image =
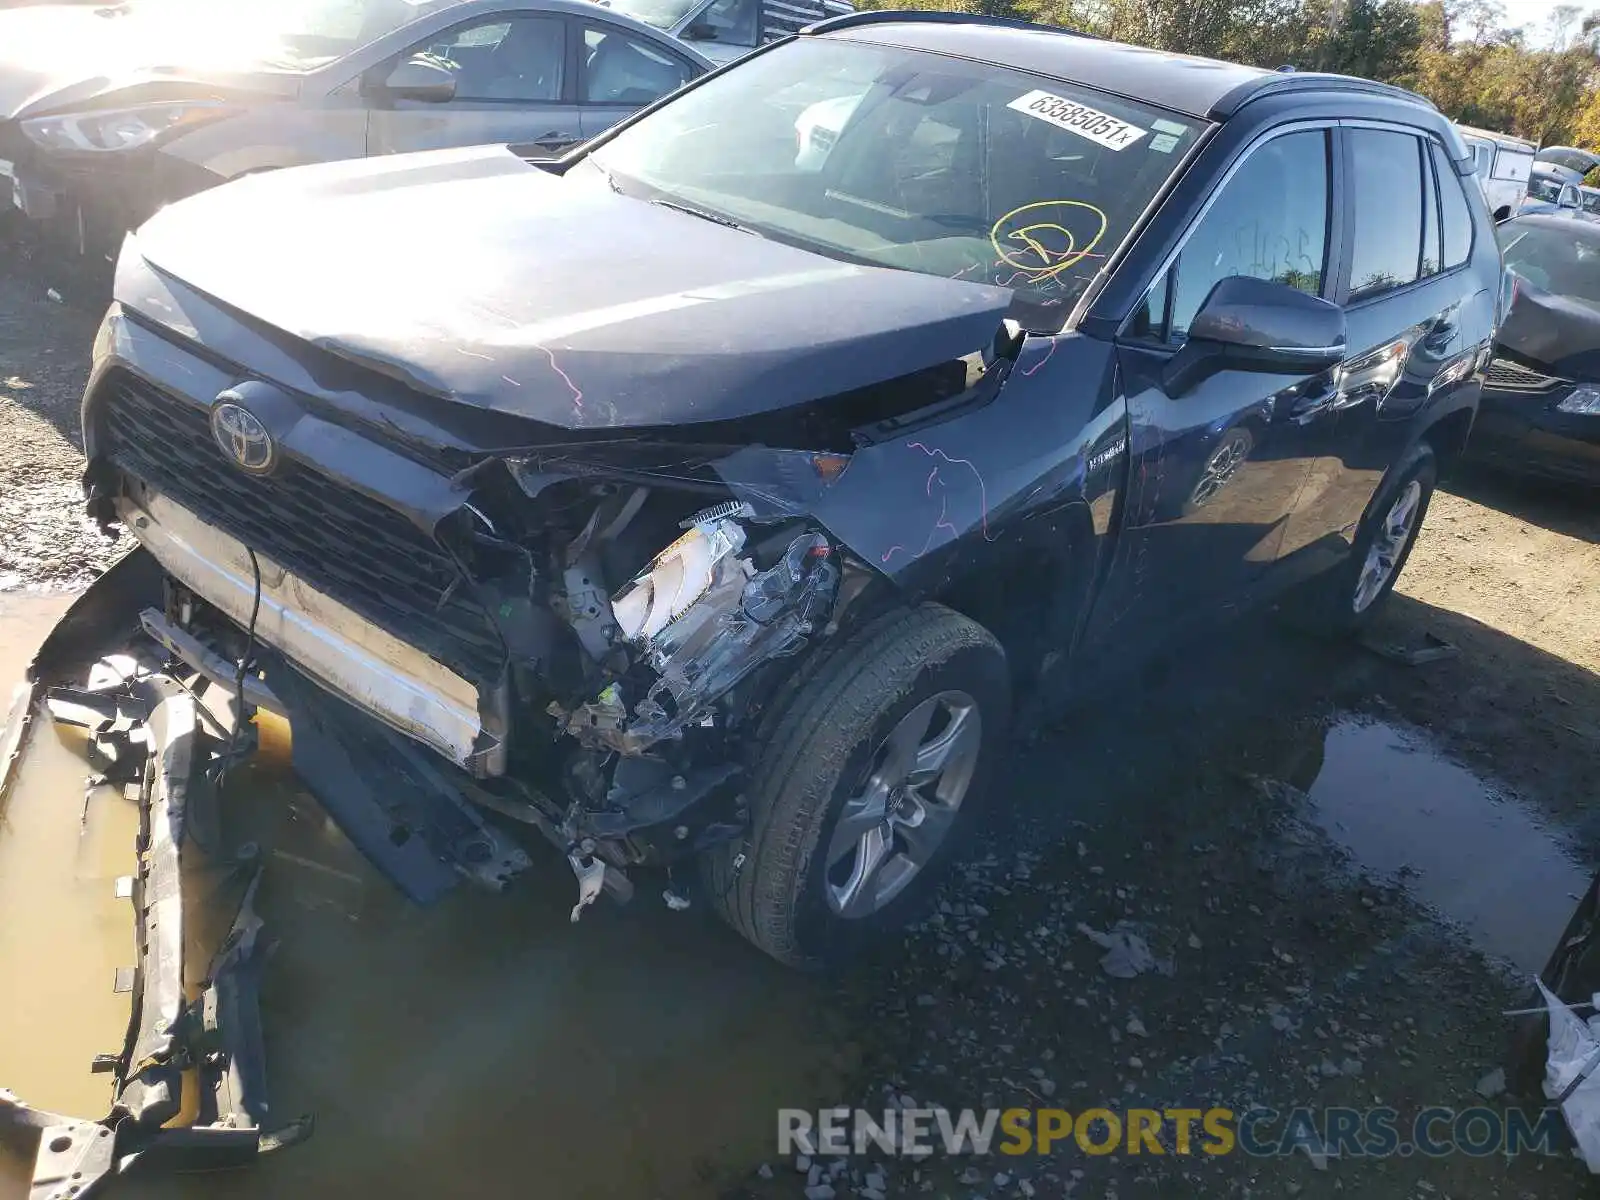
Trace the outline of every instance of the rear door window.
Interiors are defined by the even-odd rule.
[[[1354,229],[1350,297],[1353,302],[1414,282],[1419,276],[1424,220],[1423,177],[1418,139],[1411,134],[1358,127],[1348,130],[1354,207]]]
[[[556,102],[562,97],[566,23],[561,18],[537,16],[514,16],[458,27],[417,50],[456,76],[456,100],[472,102]]]

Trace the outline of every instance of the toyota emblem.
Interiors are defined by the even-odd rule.
[[[210,422],[213,438],[223,454],[242,470],[254,474],[265,474],[274,467],[277,456],[276,446],[266,428],[258,418],[240,405],[229,402],[219,402],[212,408]]]

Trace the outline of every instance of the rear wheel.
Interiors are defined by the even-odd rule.
[[[967,836],[1009,722],[1009,680],[1003,651],[987,630],[947,608],[930,605],[886,615],[851,636],[772,714],[747,796],[753,825],[748,839],[712,849],[703,862],[703,877],[713,903],[733,927],[768,954],[790,965],[812,967],[841,956],[913,916]]]
[[[1425,443],[1417,446],[1376,495],[1360,527],[1348,560],[1319,583],[1317,625],[1334,634],[1355,634],[1367,625],[1388,599],[1416,542],[1435,487],[1438,466],[1431,448]]]

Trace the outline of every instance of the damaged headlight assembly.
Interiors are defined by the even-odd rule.
[[[229,116],[239,110],[214,99],[147,104],[137,107],[38,117],[22,121],[19,126],[29,138],[43,149],[73,153],[127,152],[148,145],[164,135]]]
[[[634,755],[691,725],[712,723],[711,705],[763,663],[795,653],[827,618],[836,595],[841,574],[834,549],[823,533],[809,530],[794,535],[772,565],[762,570],[747,549],[749,506],[736,500],[690,517],[687,530],[610,600],[617,630],[656,677],[630,709],[625,683],[613,683],[568,718],[567,729],[582,741]]]

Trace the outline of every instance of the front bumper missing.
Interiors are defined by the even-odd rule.
[[[308,1117],[267,1133],[269,1114],[258,999],[263,927],[254,907],[259,871],[246,885],[235,920],[193,1002],[186,996],[182,853],[191,816],[188,787],[202,755],[196,703],[176,681],[162,674],[110,671],[114,681],[93,692],[52,689],[52,707],[123,750],[144,745],[143,763],[134,765],[139,795],[138,861],[133,884],[136,960],[131,1017],[122,1051],[92,1065],[113,1072],[113,1100],[106,1116],[91,1120],[38,1110],[0,1088],[0,1146],[33,1162],[29,1200],[85,1200],[113,1179],[141,1167],[164,1166],[193,1171],[247,1165],[264,1152],[304,1140],[312,1128]],[[46,683],[56,677],[41,670],[42,653],[13,704],[0,739],[0,805],[13,781],[33,723],[45,709]],[[198,1081],[199,1111],[192,1126],[165,1128],[180,1113],[183,1075],[192,1069]],[[128,575],[115,568],[79,605],[89,610]],[[89,634],[89,612],[75,609],[57,629]],[[45,649],[60,652],[62,638],[55,635]]]
[[[261,574],[260,607],[256,623],[257,636],[321,684],[396,730],[425,743],[478,778],[504,773],[504,742],[484,725],[478,690],[472,683],[306,583],[266,557],[258,556]],[[123,496],[117,500],[118,517],[169,574],[242,626],[249,622],[254,596],[254,577],[245,545],[153,491],[141,504]]]

